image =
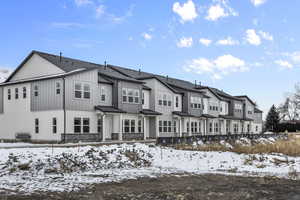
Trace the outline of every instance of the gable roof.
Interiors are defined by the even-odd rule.
[[[242,95],[240,96],[236,96],[234,97],[241,98],[246,98],[251,104],[256,105],[256,104],[253,100],[252,102],[252,98],[251,100],[247,95]]]

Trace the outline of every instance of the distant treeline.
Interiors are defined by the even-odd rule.
[[[286,132],[284,131],[293,132],[300,131],[300,122],[281,122],[283,123],[279,123],[277,128],[276,132]]]

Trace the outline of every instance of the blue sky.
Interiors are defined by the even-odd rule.
[[[11,71],[33,50],[38,50],[56,54],[62,51],[64,56],[72,57],[99,63],[107,62],[113,64],[171,76],[192,81],[197,80],[203,84],[219,88],[234,95],[246,94],[257,102],[261,109],[266,112],[272,104],[278,104],[283,101],[284,93],[293,90],[294,84],[298,82],[298,75],[300,71],[300,44],[299,13],[300,1],[296,0],[284,1],[280,0],[170,0],[40,0],[11,0],[2,2],[0,9],[0,24],[1,30],[0,45],[0,75],[6,75],[6,70]]]

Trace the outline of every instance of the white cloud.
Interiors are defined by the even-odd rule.
[[[290,59],[292,59],[290,60],[296,64],[300,64],[300,51],[296,51],[294,52],[290,52],[282,53],[282,55],[288,57]]]
[[[4,67],[0,67],[0,83],[5,81],[11,73],[11,70],[8,69]]]
[[[265,3],[267,0],[251,0],[251,2],[255,7],[256,5],[256,7],[261,5]]]
[[[98,18],[102,17],[105,13],[105,6],[103,5],[99,5],[96,9],[96,18]]]
[[[65,29],[72,28],[82,28],[86,26],[86,25],[78,23],[72,22],[54,22],[50,24],[52,25],[51,26],[55,28]]]
[[[285,60],[283,60],[279,59],[281,60],[276,60],[275,63],[276,64],[284,68],[288,68],[289,69],[293,68],[293,65],[287,61]]]
[[[94,3],[90,0],[75,0],[75,4],[78,6],[89,5],[87,4],[92,4]]]
[[[205,73],[210,75],[212,79],[216,79],[216,80],[220,79],[225,75],[236,72],[243,72],[248,70],[249,69],[246,65],[245,61],[229,54],[221,56],[220,56],[215,59],[211,60],[202,57],[197,59],[193,59],[187,63],[184,67],[184,70],[188,72],[194,73],[201,74]]]
[[[239,43],[239,41],[232,39],[234,38],[228,37],[227,38],[219,40],[215,43],[218,45],[224,45],[227,46],[225,45],[229,46],[238,45]]]
[[[215,1],[218,2],[217,4],[210,6],[207,12],[207,16],[204,18],[211,21],[215,21],[221,18],[227,17],[230,16],[238,16],[238,13],[231,8],[228,4],[228,1],[226,0],[219,0]]]
[[[209,46],[212,42],[212,40],[205,38],[200,38],[199,41],[202,45]]]
[[[181,38],[177,43],[177,46],[181,48],[187,48],[192,46],[193,42],[193,41],[192,37],[188,37],[188,38],[186,37]]]
[[[142,33],[142,37],[146,40],[150,40],[154,37],[148,33]]]
[[[196,7],[193,1],[192,0],[188,0],[187,2],[181,5],[179,2],[175,2],[173,5],[173,12],[174,12],[180,16],[182,24],[183,23],[189,21],[193,21],[198,15],[196,9]]]
[[[258,35],[254,29],[248,29],[246,32],[246,39],[249,44],[257,46],[261,44],[261,39],[259,35]]]
[[[273,36],[269,33],[267,32],[259,31],[259,33],[263,39],[267,40],[272,41],[274,40]]]

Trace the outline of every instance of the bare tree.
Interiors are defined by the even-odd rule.
[[[285,95],[287,96],[284,103],[282,104],[278,107],[278,111],[280,115],[280,120],[299,120],[300,108],[300,83],[296,83],[298,84],[295,84],[295,91],[296,92]]]

